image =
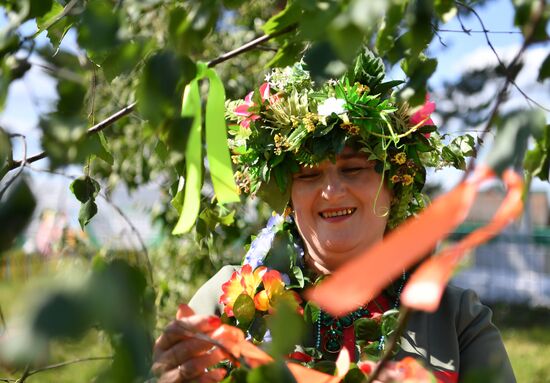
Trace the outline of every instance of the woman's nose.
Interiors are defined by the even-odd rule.
[[[325,175],[321,193],[322,198],[328,200],[332,200],[337,199],[343,196],[345,192],[345,187],[343,183],[340,179],[337,174],[329,173]]]

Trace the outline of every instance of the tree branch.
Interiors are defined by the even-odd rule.
[[[297,25],[293,24],[279,31],[272,34],[267,34],[255,39],[232,51],[226,53],[206,63],[208,67],[213,67],[218,64],[228,60],[243,53],[251,50],[262,43],[296,29]],[[104,120],[88,129],[87,134],[94,134],[102,130],[111,125],[118,120],[132,112],[135,108],[137,103],[133,102]],[[10,171],[21,166],[21,162],[31,163],[47,157],[47,153],[42,152],[21,161],[14,161],[9,164],[8,171]]]
[[[19,168],[18,172],[10,179],[8,180],[0,192],[0,201],[6,191],[17,178],[21,175],[27,161],[26,159],[27,153],[27,145],[25,136],[20,134],[12,134],[11,137],[18,137],[22,138],[23,146],[23,159],[24,160],[20,161]]]
[[[526,32],[524,41],[519,51],[507,67],[505,67],[491,43],[487,34],[485,36],[488,44],[495,54],[500,64],[505,70],[505,82],[497,96],[497,99],[488,120],[477,144],[476,150],[479,150],[480,142],[482,142],[489,131],[498,113],[500,106],[504,100],[508,86],[511,82],[519,91],[519,88],[514,81],[519,71],[512,71],[513,67],[517,64],[526,49],[533,41],[535,30],[542,18],[545,7],[545,0],[540,0],[538,9],[531,17],[529,28]],[[462,181],[465,181],[474,168],[475,166],[475,158],[472,157],[468,164],[467,169],[463,176]],[[467,5],[457,1],[456,4],[460,5],[471,11],[478,19],[484,31],[487,30],[486,29],[480,17],[474,9]]]
[[[105,360],[112,360],[114,356],[103,356],[101,357],[89,357],[76,359],[69,361],[62,362],[42,367],[28,372],[27,377],[41,372],[59,368],[78,363],[90,361]],[[23,381],[19,378],[18,382],[22,383]]]
[[[226,53],[208,62],[206,66],[211,67],[228,60],[243,53],[251,50],[258,45],[271,39],[290,32],[297,28],[297,24],[293,24],[279,31],[272,34],[267,34],[255,39],[232,51]]]

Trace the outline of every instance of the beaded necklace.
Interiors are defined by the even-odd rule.
[[[316,323],[316,327],[315,348],[320,351],[325,351],[332,354],[338,353],[342,348],[344,344],[344,330],[354,325],[355,321],[361,318],[367,317],[371,314],[367,304],[360,307],[356,310],[340,318],[335,318],[324,311],[320,310],[318,319]],[[393,307],[396,310],[399,306],[399,301],[401,292],[406,280],[406,274],[403,270],[402,278]],[[381,334],[378,344],[378,351],[383,351],[385,343],[385,335]],[[324,336],[324,343],[322,340],[322,326],[327,327]],[[380,311],[385,312],[375,299],[373,303],[377,305]]]

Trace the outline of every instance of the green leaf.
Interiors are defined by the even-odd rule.
[[[386,12],[388,5],[387,1],[359,0],[355,0],[350,3],[349,14],[353,23],[369,37],[372,32],[378,28],[381,19]],[[337,18],[340,19],[341,15]]]
[[[223,0],[222,2],[225,7],[229,9],[235,9],[239,7],[245,3],[245,0]]]
[[[451,20],[450,19],[456,15],[457,11],[455,4],[453,0],[434,0],[434,8],[436,13],[442,21],[446,23]]]
[[[84,11],[80,17],[80,22],[78,25],[78,43],[82,48],[96,52],[104,52],[117,46],[119,42],[117,35],[120,25],[116,7],[114,7],[104,0],[89,0]]]
[[[249,333],[256,341],[261,342],[263,339],[267,330],[267,324],[265,318],[261,315],[256,315],[254,319],[250,325],[249,330],[248,328]]]
[[[184,87],[190,80],[196,76],[196,66],[189,58],[180,56],[171,51],[159,51],[149,58],[143,69],[137,90],[138,108],[143,117],[147,119],[154,125],[160,124],[164,119],[171,118],[178,116],[181,108],[181,95]]]
[[[30,9],[28,17],[29,19],[34,18],[40,17],[48,13],[52,8],[54,1],[52,0],[30,0]]]
[[[304,308],[304,321],[309,324],[313,324],[317,322],[319,318],[321,309],[314,304],[310,302],[307,302]]]
[[[101,144],[101,148],[100,149],[96,154],[97,156],[108,164],[112,166],[114,163],[114,159],[113,157],[107,141],[103,132],[101,132],[101,131],[97,133]]]
[[[290,39],[284,41],[277,52],[270,61],[266,65],[266,67],[281,67],[293,65],[299,58],[304,49],[305,44],[301,41],[294,41]]]
[[[90,314],[85,301],[77,294],[73,294],[66,292],[55,292],[47,297],[39,306],[33,320],[32,326],[35,333],[48,338],[77,338],[83,335],[86,330],[90,327],[92,323]]]
[[[63,118],[56,115],[52,115],[40,121],[40,126],[43,132],[42,140],[42,144],[50,160],[50,168],[54,169],[60,166],[71,164],[82,164],[92,155],[98,153],[101,149],[100,138],[96,135],[87,136],[87,122],[79,117],[73,117]]]
[[[276,213],[282,214],[287,206],[290,199],[290,187],[287,187],[285,191],[281,191],[273,176],[267,183],[265,182],[262,183],[258,192],[257,195],[271,207]]]
[[[434,32],[432,26],[434,14],[433,4],[433,0],[413,0],[410,4],[406,17],[410,32],[404,42],[407,47],[411,49],[411,56],[415,56],[426,48],[433,38]]]
[[[19,48],[20,41],[18,36],[12,31],[0,30],[0,58],[2,58],[8,54],[15,53]]]
[[[26,72],[30,69],[30,63],[25,59],[21,58],[17,58],[13,55],[9,55],[4,58],[0,63],[0,109],[2,108],[5,102],[11,83],[15,80],[23,77]]]
[[[346,64],[339,59],[337,52],[334,51],[333,45],[325,41],[321,41],[311,45],[311,46],[307,51],[304,58],[313,80],[317,83],[322,83],[331,78],[335,78],[341,76],[347,69]]]
[[[506,169],[511,166],[518,166],[523,160],[525,152],[527,148],[527,142],[530,135],[535,135],[540,136],[546,125],[546,118],[544,112],[538,108],[531,110],[525,110],[513,111],[502,117],[500,125],[498,128],[494,143],[486,159],[487,164],[499,175]]]
[[[409,80],[399,93],[399,97],[404,100],[407,100],[411,106],[421,105],[425,102],[426,92],[426,85],[430,77],[435,71],[438,63],[436,59],[426,57],[423,53],[413,57],[408,57],[401,62],[401,67],[405,73],[409,76]]]
[[[276,303],[275,314],[271,315],[267,320],[268,328],[270,329],[272,337],[272,343],[268,345],[268,352],[277,359],[286,355],[294,350],[295,345],[300,344],[305,328],[303,319],[287,301],[281,299]]]
[[[73,25],[74,17],[67,15],[53,25],[47,28],[47,36],[54,48],[57,49],[66,34]],[[42,31],[63,12],[64,8],[61,4],[56,1],[54,1],[49,11],[42,16],[37,18],[36,21],[38,29]]]
[[[0,252],[6,250],[12,246],[13,242],[22,232],[31,218],[36,206],[36,201],[30,188],[25,180],[21,179],[11,186],[7,193],[9,193],[0,202],[0,227],[3,227],[0,231]]]
[[[367,379],[365,375],[359,368],[355,367],[356,368],[351,368],[345,376],[343,382],[344,383],[366,383]]]
[[[203,40],[215,27],[219,17],[220,11],[220,2],[216,0],[205,0],[198,2],[187,2],[185,9],[179,5],[174,6],[170,11],[168,25],[168,47],[180,53],[187,54],[203,49],[204,45]]]
[[[302,11],[299,6],[295,2],[289,1],[284,9],[280,12],[272,17],[266,22],[262,28],[265,34],[271,34],[282,30],[287,27],[299,22],[302,18]]]
[[[57,113],[64,118],[68,116],[79,116],[84,104],[87,90],[83,83],[65,80],[57,83],[57,90],[59,97],[57,104]]]
[[[137,40],[126,42],[116,49],[114,49],[106,58],[101,65],[108,81],[111,81],[118,76],[130,73],[145,55],[145,51],[147,50],[147,45],[146,41]]]
[[[542,13],[541,18],[534,31],[532,31],[532,21],[535,13],[539,11],[540,3],[538,0],[511,0],[515,8],[514,24],[520,28],[524,36],[533,33],[533,42],[540,42],[548,40],[548,36],[546,29],[550,15],[547,3]]]
[[[296,381],[286,365],[283,360],[279,360],[272,363],[260,366],[251,370],[248,375],[246,382],[249,383],[295,383]]]
[[[70,189],[78,200],[82,203],[84,203],[91,199],[95,199],[100,191],[100,186],[98,182],[92,178],[88,176],[83,176],[73,181],[70,185]]]
[[[356,339],[364,341],[371,341],[378,340],[382,334],[381,327],[377,320],[366,318],[360,318],[354,322],[355,333]]]
[[[378,53],[382,56],[394,46],[394,43],[397,38],[398,29],[399,25],[403,18],[406,6],[406,3],[398,0],[392,0],[389,5],[383,22],[377,34],[376,47]]]
[[[243,293],[238,296],[233,306],[233,311],[235,316],[239,323],[239,327],[246,329],[251,323],[254,318],[256,311],[254,301],[248,294]]]
[[[527,173],[529,178],[537,177],[543,181],[548,181],[550,174],[550,125],[546,125],[543,133],[540,137],[536,137],[535,147],[527,152],[523,161],[523,166]]]
[[[11,142],[7,133],[0,127],[0,172],[5,167],[12,158],[12,151]],[[3,178],[4,174],[0,173],[0,180]]]
[[[541,65],[540,69],[539,70],[539,74],[537,80],[541,82],[550,77],[550,55],[549,53]]]
[[[71,183],[70,188],[75,196],[82,204],[80,208],[78,219],[82,229],[88,224],[92,217],[97,214],[97,206],[95,203],[95,199],[100,191],[100,187],[99,183],[89,176],[85,176],[77,179]]]

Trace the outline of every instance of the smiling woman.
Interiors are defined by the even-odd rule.
[[[469,145],[444,145],[430,116],[436,105],[428,100],[416,110],[394,98],[390,90],[401,82],[384,82],[384,68],[381,60],[366,52],[358,57],[353,68],[339,81],[330,81],[317,90],[300,62],[286,69],[277,69],[268,76],[269,81],[240,101],[228,103],[228,117],[239,123],[232,132],[233,160],[239,170],[236,177],[243,192],[260,196],[278,212],[252,243],[241,267],[226,266],[199,290],[187,306],[181,308],[179,318],[168,326],[156,343],[154,369],[162,382],[201,381],[220,381],[224,375],[224,370],[209,368],[229,356],[210,344],[193,336],[197,331],[215,338],[220,314],[225,322],[238,326],[253,342],[278,344],[292,342],[290,348],[280,352],[310,368],[325,370],[345,350],[357,364],[348,378],[372,374],[371,364],[379,360],[396,328],[400,294],[410,274],[407,269],[377,297],[369,302],[359,302],[355,310],[342,317],[334,317],[305,299],[304,291],[384,239],[385,234],[407,219],[412,219],[424,206],[423,188],[427,167],[462,166]],[[514,376],[497,329],[491,324],[491,311],[481,304],[473,292],[448,286],[436,313],[415,312],[410,318],[393,356],[396,362],[379,377],[379,381],[430,381],[432,375],[440,382],[465,382],[478,376],[489,382],[515,382]],[[293,338],[292,325],[267,329],[275,310],[300,313],[299,321],[306,328],[304,337]],[[455,138],[464,144],[474,140],[472,136]]]
[[[318,165],[310,166],[302,166],[298,172],[294,174],[291,195],[291,200],[294,211],[294,219],[306,247],[306,261],[311,268],[321,274],[328,274],[346,261],[363,252],[382,238],[386,229],[391,198],[391,192],[384,183],[380,174],[375,171],[375,161],[369,160],[365,154],[346,147],[336,158],[335,162],[326,160]]]

